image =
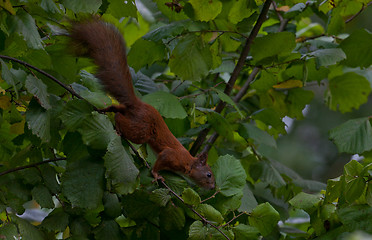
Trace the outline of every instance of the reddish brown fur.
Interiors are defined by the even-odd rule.
[[[117,130],[127,139],[137,144],[148,143],[151,147],[158,155],[157,161],[153,167],[152,173],[156,180],[161,178],[158,173],[161,170],[168,170],[187,175],[199,185],[205,188],[210,189],[214,188],[214,178],[210,168],[206,162],[206,155],[199,156],[198,158],[192,156],[174,136],[170,131],[158,111],[150,105],[143,102],[135,95],[129,70],[127,63],[125,46],[124,41],[120,33],[113,26],[94,18],[83,22],[73,24],[71,31],[71,37],[75,46],[78,55],[84,55],[92,58],[98,67],[97,76],[102,82],[108,92],[117,99],[120,105],[112,106],[108,110],[116,112],[115,120]]]

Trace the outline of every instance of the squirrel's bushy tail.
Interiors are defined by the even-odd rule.
[[[112,96],[116,98],[119,103],[126,106],[135,104],[138,99],[135,95],[127,62],[125,45],[123,37],[113,25],[103,22],[96,18],[92,18],[81,22],[73,23],[70,31],[70,35],[74,46],[75,54],[90,57],[98,67],[96,75],[102,82],[105,88]]]

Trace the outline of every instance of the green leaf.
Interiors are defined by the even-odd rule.
[[[330,35],[337,35],[343,32],[345,28],[345,21],[343,17],[341,16],[339,8],[336,8],[332,10],[332,11],[329,22],[327,28],[327,33]]]
[[[284,134],[286,133],[285,126],[285,124],[281,119],[278,113],[272,109],[270,108],[263,108],[258,111],[253,113],[252,116],[253,119],[258,120],[264,123],[268,126],[271,126],[276,129],[279,133]]]
[[[0,59],[1,67],[2,65],[1,71],[1,75],[2,79],[6,81],[9,85],[13,86],[13,88],[17,94],[18,96],[18,90],[17,92],[16,84],[15,80],[16,80],[6,64],[2,59]]]
[[[113,240],[120,240],[125,239],[123,234],[121,231],[120,227],[116,221],[114,220],[105,220],[101,222],[101,223],[94,231],[95,239],[100,240],[108,239]]]
[[[11,32],[16,32],[23,37],[29,48],[36,49],[43,49],[42,40],[38,32],[38,31],[37,27],[35,23],[35,19],[29,14],[25,11],[20,11],[15,15],[10,17],[11,21],[12,22],[8,25],[13,27],[9,30],[11,30]]]
[[[372,149],[372,130],[371,125],[368,118],[360,118],[356,119],[351,119],[337,127],[330,130],[329,135],[330,139],[335,143],[337,147],[340,152],[353,153],[361,153]]]
[[[218,89],[214,89],[217,93],[217,94],[221,101],[225,102],[233,106],[236,111],[237,111],[243,120],[244,116],[236,104],[231,98],[231,97],[225,94],[225,93]]]
[[[133,161],[124,148],[121,142],[121,138],[117,135],[115,135],[109,144],[108,143],[107,152],[104,157],[104,164],[106,168],[106,176],[111,183],[120,194],[125,194],[133,192],[137,185],[137,179],[139,172]]]
[[[363,170],[363,165],[357,161],[355,160],[351,160],[351,161],[347,163],[344,167],[344,171],[345,175],[352,176],[352,177],[361,176],[361,174]]]
[[[103,199],[104,209],[105,214],[112,218],[116,218],[122,214],[122,210],[121,205],[118,198],[117,194],[113,193],[110,193],[106,192]]]
[[[104,181],[104,169],[102,165],[86,161],[79,160],[81,161],[76,161],[69,164],[66,171],[62,177],[62,192],[66,198],[70,201],[72,205],[75,205],[82,208],[93,209],[97,208],[100,205],[102,205],[103,189]]]
[[[346,56],[342,49],[338,48],[332,48],[330,49],[320,49],[313,52],[309,53],[309,56],[312,56],[316,58],[316,64],[318,68],[322,66],[325,67],[332,65],[334,65],[339,62],[347,58],[346,57]]]
[[[13,239],[13,237],[18,235],[19,234],[17,229],[16,225],[11,223],[6,223],[8,224],[2,224],[2,226],[0,228],[0,236],[3,236],[5,240],[6,239]]]
[[[65,105],[63,110],[60,116],[59,117],[62,121],[66,128],[73,131],[82,126],[82,124],[85,120],[91,116],[91,113],[93,109],[91,105],[87,102],[84,100],[75,99],[70,101]]]
[[[280,219],[279,213],[268,203],[267,202],[259,205],[253,210],[249,217],[249,224],[257,228],[263,236],[269,235],[277,226],[277,224]]]
[[[64,232],[69,223],[69,215],[62,210],[62,208],[56,208],[50,213],[48,215],[42,222],[40,226],[45,229],[51,232]]]
[[[180,77],[185,80],[200,81],[203,76],[207,75],[212,66],[212,55],[210,50],[207,44],[203,42],[202,38],[195,35],[190,34],[181,39],[176,46],[172,52],[169,62],[169,66],[172,72]]]
[[[267,35],[263,37],[257,37],[254,41],[251,51],[252,56],[255,62],[260,63],[266,64],[270,64],[274,61],[278,61],[278,56],[289,53],[295,48],[296,44],[295,39],[295,34],[288,32],[281,32],[279,33],[275,33]]]
[[[278,188],[282,187],[286,185],[286,183],[281,175],[278,171],[269,160],[264,160],[259,163],[262,168],[261,179],[264,182],[270,184],[270,185],[275,187]]]
[[[233,141],[234,139],[233,130],[231,126],[224,117],[220,114],[216,112],[212,111],[207,114],[208,123],[210,123],[215,131],[220,135],[227,138],[229,141]]]
[[[369,67],[372,63],[372,34],[364,29],[360,29],[355,31],[347,38],[341,42],[340,46],[345,53],[347,57],[343,63],[348,66],[353,67],[360,67],[364,68]]]
[[[354,178],[351,180],[346,182],[345,190],[344,195],[347,202],[352,203],[359,198],[363,194],[365,189],[366,183],[363,177],[356,177],[358,178]]]
[[[172,21],[177,21],[187,19],[189,18],[185,15],[184,11],[177,12],[173,6],[173,8],[168,6],[166,3],[169,3],[169,0],[157,0],[155,1],[159,10],[167,17]],[[184,6],[183,2],[179,2],[182,7]]]
[[[31,129],[32,133],[37,136],[43,141],[41,142],[48,142],[51,140],[50,123],[50,117],[51,119],[49,112],[47,111],[43,108],[35,101],[31,101],[29,105],[29,109],[26,113],[26,120],[28,124],[29,129]]]
[[[189,1],[192,6],[194,10],[195,18],[196,20],[205,21],[209,21],[215,19],[217,15],[221,12],[222,8],[222,3],[218,0],[191,0]]]
[[[277,76],[267,71],[262,71],[260,78],[255,80],[251,85],[251,87],[259,92],[260,94],[265,93],[269,90],[272,89],[272,86],[277,83]]]
[[[165,179],[169,187],[178,194],[181,194],[184,190],[184,189],[188,187],[188,185],[185,179],[182,177],[174,173],[170,172],[165,172],[161,174]]]
[[[289,199],[289,203],[294,207],[297,208],[302,209],[309,213],[309,214],[315,210],[315,209],[319,204],[322,199],[322,195],[318,194],[317,195],[313,194],[303,193],[305,192],[301,192],[298,194],[290,200]]]
[[[302,88],[298,88],[296,89],[290,89],[288,92],[288,96],[287,101],[289,106],[288,107],[288,116],[292,118],[297,118],[295,119],[300,120],[304,118],[303,114],[302,112],[306,105],[310,103],[314,96],[314,92],[305,90]]]
[[[333,78],[329,80],[329,92],[330,94],[328,102],[330,109],[334,110],[338,110],[342,113],[348,112],[353,110],[353,108],[358,109],[360,105],[367,102],[369,93],[371,92],[371,87],[369,81],[364,77],[353,72],[349,72],[342,75]]]
[[[216,196],[216,200],[213,206],[224,216],[230,212],[235,211],[238,209],[240,210],[238,211],[245,211],[240,208],[238,208],[242,206],[244,199],[243,200],[243,195],[242,193],[238,193],[238,194],[231,196],[227,197],[221,194],[217,195]],[[248,203],[254,205],[254,202],[253,202]],[[257,204],[251,209],[252,210]],[[244,187],[243,192],[245,189]]]
[[[171,198],[170,193],[171,192],[167,189],[155,189],[150,196],[149,199],[155,203],[162,207],[165,207]]]
[[[166,54],[166,50],[164,45],[160,43],[152,42],[154,41],[149,41],[142,39],[138,39],[132,46],[130,51],[128,55],[128,64],[132,67],[137,71],[144,67],[147,67],[153,64],[154,62],[161,61],[165,58]]]
[[[220,223],[222,223],[224,219],[221,213],[212,206],[207,204],[200,204],[194,208],[194,209],[209,220],[213,222]],[[194,215],[194,219],[198,219],[200,218],[196,215]]]
[[[169,93],[161,91],[160,91],[145,95],[142,99],[145,102],[151,105],[157,110],[158,110],[161,115],[166,118],[177,118],[182,119],[188,116],[187,115],[187,114],[183,107],[177,98],[177,97]]]
[[[366,205],[353,205],[355,206],[351,206],[343,208],[337,211],[339,217],[341,222],[342,222],[350,232],[358,230],[362,230],[366,232],[372,232],[371,218],[372,214],[372,209],[370,206]]]
[[[128,0],[130,1],[112,0],[111,0],[109,5],[107,9],[107,13],[108,13],[119,19],[123,17],[132,17],[137,18],[137,9],[134,1]]]
[[[242,224],[236,225],[238,226],[233,227],[233,231],[235,234],[235,238],[236,240],[253,239],[258,239],[259,237],[259,230],[255,227],[248,225]]]
[[[13,216],[12,219],[17,223],[19,232],[22,239],[42,240],[45,239],[43,233],[40,231],[34,226],[26,220]]]
[[[241,200],[241,204],[238,210],[244,212],[251,212],[258,204],[258,203],[252,191],[248,185],[247,183],[243,189],[243,196]]]
[[[143,191],[139,190],[140,191],[136,191],[132,194],[124,196],[121,201],[123,206],[125,206],[125,210],[128,216],[129,217],[135,220],[136,219],[150,219],[155,216],[158,217],[159,211],[159,206],[157,206],[154,202],[150,200],[150,195],[147,191]]]
[[[189,229],[189,236],[188,240],[197,240],[210,239],[206,237],[209,235],[208,234],[208,230],[207,226],[206,226],[200,221],[196,221],[192,223]]]
[[[41,6],[46,12],[54,14],[55,13],[61,13],[61,11],[53,1],[54,0],[42,0],[40,4],[40,8]]]
[[[239,160],[230,155],[226,155],[218,158],[216,163],[215,163],[212,168],[215,176],[217,189],[218,187],[224,196],[231,196],[242,192],[246,182],[246,174]]]
[[[343,184],[341,181],[334,179],[328,179],[327,182],[327,186],[325,196],[325,202],[330,203],[334,201],[340,197],[342,190]]]
[[[236,24],[246,18],[250,17],[256,10],[256,8],[252,8],[251,5],[251,1],[247,0],[237,0],[239,1],[234,1],[232,6],[230,9],[228,16],[229,21],[234,24]],[[253,7],[256,7],[254,4]]]
[[[48,189],[43,185],[38,185],[34,187],[31,192],[34,200],[43,208],[48,208],[52,209],[56,206],[55,205],[53,201],[52,196]]]
[[[368,205],[372,207],[372,182],[370,181],[369,180],[368,185],[366,192],[366,201],[368,204]]]
[[[196,221],[191,224],[191,225],[189,229],[189,236],[188,240],[207,240],[211,239],[216,240],[224,240],[227,238],[224,236],[214,228],[210,227],[209,225],[205,225],[200,221]],[[234,235],[232,231],[231,230],[227,231],[222,228],[220,230],[230,239],[234,239]]]
[[[181,34],[185,29],[185,25],[190,22],[188,21],[175,21],[177,22],[172,22],[166,25],[162,26],[159,27],[151,31],[145,35],[144,34],[143,39],[152,41],[157,42],[162,42],[163,39],[166,39]]]
[[[176,230],[180,231],[185,225],[186,218],[185,217],[184,210],[180,207],[177,206],[173,204],[168,204],[166,208],[160,212],[160,222],[162,227],[169,231],[172,230]]]
[[[47,91],[47,86],[39,79],[31,75],[28,75],[25,84],[25,86],[30,93],[34,95],[38,100],[42,107],[43,107],[48,110],[49,108],[50,110],[51,106],[49,102],[49,98],[48,97],[49,95]]]
[[[81,12],[88,13],[96,13],[101,5],[102,4],[102,0],[81,0],[77,1],[73,0],[62,0],[62,4],[67,8],[71,9],[73,12],[77,13]]]
[[[269,146],[273,148],[276,148],[276,143],[274,138],[266,132],[262,130],[251,124],[244,123],[239,126],[239,133],[241,136],[247,140],[252,139],[256,145],[265,145]]]
[[[183,192],[182,194],[182,198],[186,204],[192,205],[196,205],[200,204],[201,200],[201,199],[197,192],[190,188],[186,188]]]
[[[294,5],[286,12],[285,11],[284,17],[288,19],[290,19],[295,17],[305,10],[306,9],[306,5],[305,4],[301,2],[302,3],[298,3]]]
[[[93,112],[90,118],[86,118],[82,125],[82,128],[77,129],[82,136],[84,143],[89,146],[96,149],[105,149],[108,145],[117,135],[110,121],[106,115],[100,114],[96,112]]]
[[[56,177],[57,173],[55,169],[51,166],[46,164],[41,165],[43,166],[39,166],[40,173],[42,177],[43,181],[45,185],[49,190],[52,194],[57,194],[60,190],[60,185],[57,181]]]
[[[104,92],[100,91],[96,92],[92,92],[88,90],[84,90],[86,91],[82,91],[79,93],[81,96],[83,98],[98,109],[105,108],[110,105],[112,103],[110,98]]]

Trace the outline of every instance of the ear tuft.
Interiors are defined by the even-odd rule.
[[[197,156],[198,160],[198,161],[201,165],[205,165],[207,164],[208,154],[207,152],[203,152]]]

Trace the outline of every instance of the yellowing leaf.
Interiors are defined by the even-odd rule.
[[[11,4],[10,0],[3,0],[5,1],[0,1],[0,7],[1,7],[5,9],[13,15],[15,15],[15,12]]]
[[[294,88],[303,87],[303,84],[301,80],[289,80],[284,82],[283,82],[279,84],[273,86],[273,88],[278,89],[287,89]]]
[[[20,135],[24,133],[24,128],[25,120],[20,121],[22,122],[15,123],[10,126],[10,133],[11,133],[15,134]]]
[[[3,109],[9,109],[11,105],[10,100],[11,99],[7,96],[0,96],[0,108]]]
[[[20,112],[26,112],[26,108],[23,106],[17,106],[16,109]]]
[[[289,11],[290,7],[288,6],[282,6],[275,9],[278,11],[286,12]]]

